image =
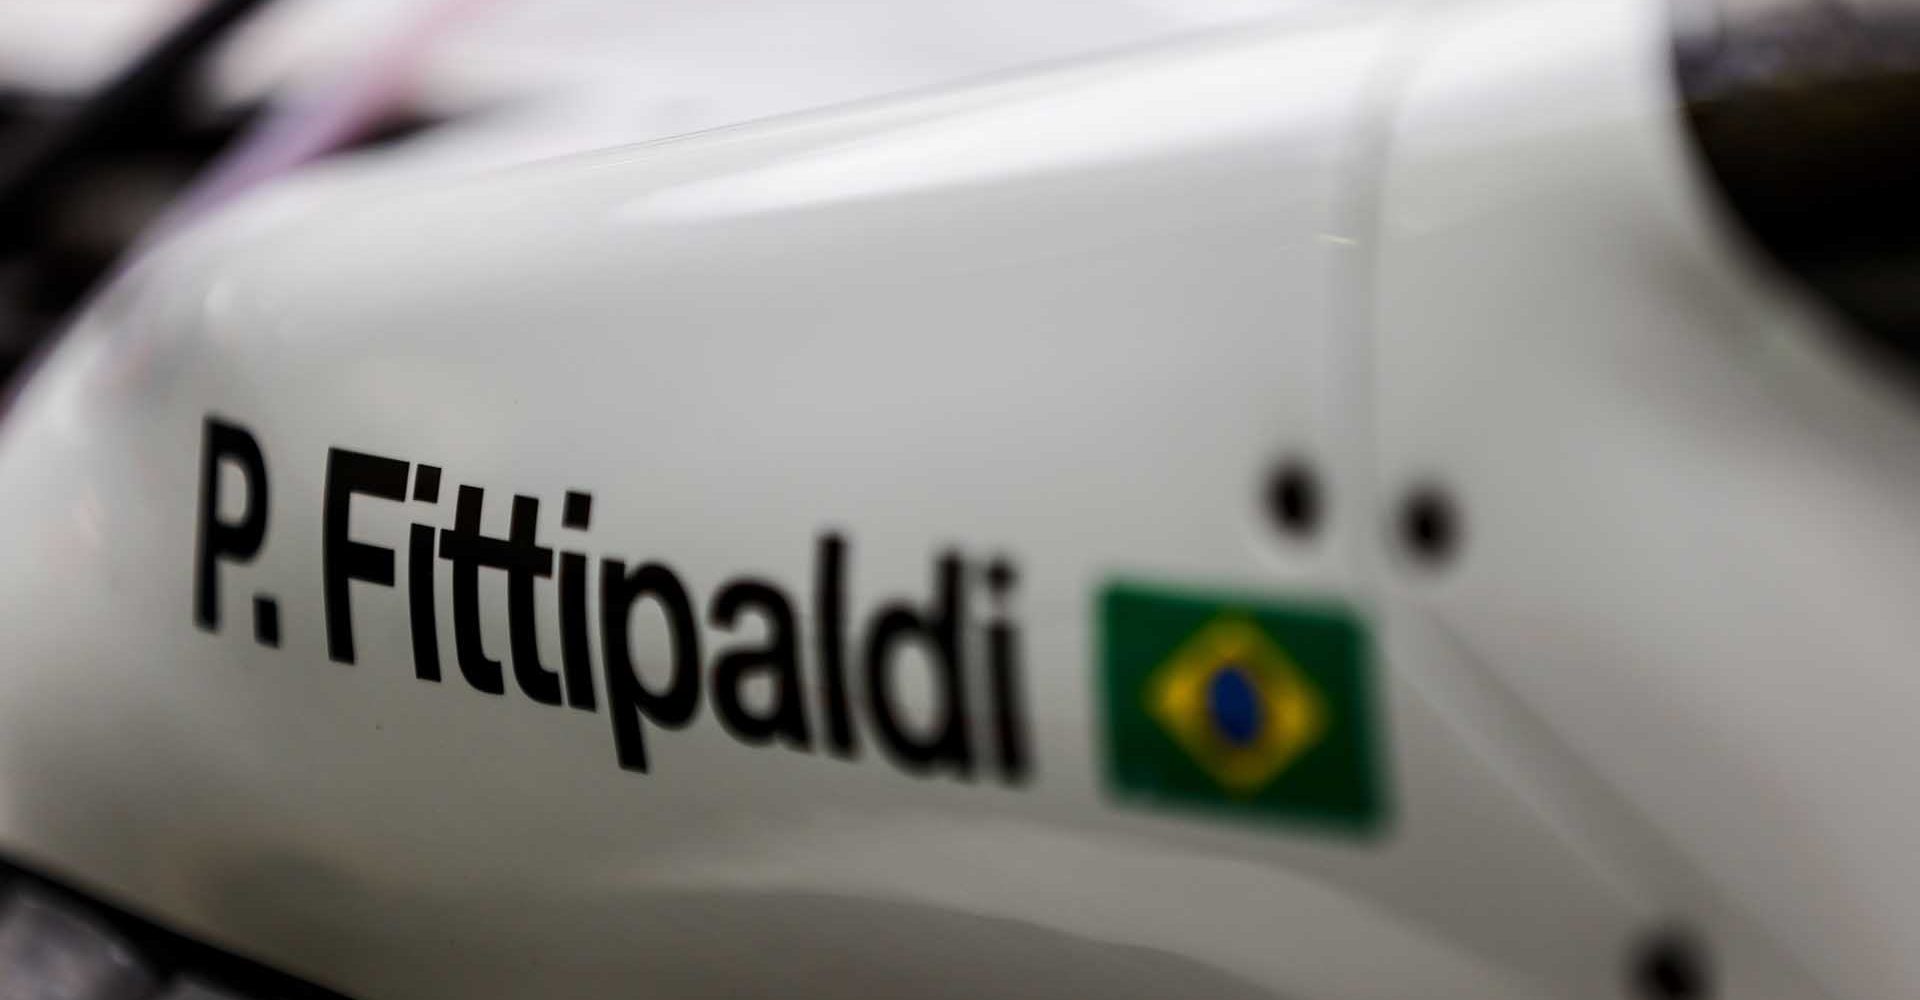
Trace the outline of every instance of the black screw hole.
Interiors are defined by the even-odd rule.
[[[1459,547],[1463,529],[1457,508],[1447,494],[1434,486],[1420,486],[1410,493],[1403,508],[1400,528],[1402,544],[1411,557],[1424,565],[1439,566],[1454,558]]]
[[[1653,935],[1642,944],[1634,960],[1632,979],[1636,994],[1649,1000],[1707,1000],[1712,994],[1712,974],[1704,949],[1694,937],[1681,931],[1667,930]]]
[[[1268,481],[1266,495],[1267,511],[1275,526],[1285,534],[1303,538],[1317,531],[1322,520],[1324,499],[1319,481],[1311,465],[1301,459],[1288,459],[1275,466]]]

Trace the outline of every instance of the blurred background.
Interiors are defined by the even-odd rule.
[[[924,87],[1253,19],[1301,0],[718,0],[675,4],[604,0],[0,0],[0,380],[9,377],[100,279],[133,248],[259,187],[315,170],[389,176],[461,172],[701,130],[773,115]]]

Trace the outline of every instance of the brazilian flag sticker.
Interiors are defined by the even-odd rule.
[[[1382,748],[1373,704],[1371,647],[1361,620],[1340,606],[1192,593],[1117,582],[1103,589],[1099,607],[1108,771],[1111,788],[1123,799],[1158,807],[1205,811],[1282,824],[1305,824],[1366,836],[1384,826],[1387,804],[1380,763]]]

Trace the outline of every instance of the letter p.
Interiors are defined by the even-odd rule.
[[[251,562],[264,542],[268,508],[268,485],[263,455],[257,440],[245,429],[210,416],[205,421],[201,468],[195,576],[195,619],[201,628],[216,632],[219,624],[218,561],[225,558],[240,563]],[[223,520],[220,515],[223,469],[226,463],[237,465],[244,483],[242,510],[237,520]]]

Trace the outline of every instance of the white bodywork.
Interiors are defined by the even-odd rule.
[[[1916,787],[1906,768],[1920,581],[1919,422],[1867,374],[1828,354],[1818,319],[1766,289],[1713,218],[1673,112],[1662,3],[1535,0],[1417,6],[1325,4],[1269,26],[1050,71],[557,162],[430,190],[264,204],[184,238],[124,276],[69,333],[1,422],[0,848],[206,940],[358,997],[618,995],[1594,998],[1623,996],[1635,942],[1674,922],[1699,935],[1725,997],[1896,997],[1920,980]],[[670,562],[698,595],[743,572],[777,581],[804,604],[818,535],[847,535],[850,605],[927,592],[936,552],[1015,559],[1034,773],[1026,785],[906,775],[868,745],[854,761],[735,742],[703,711],[686,730],[651,732],[649,774],[616,767],[606,708],[590,714],[415,679],[408,645],[406,525],[451,523],[454,485],[487,487],[486,529],[507,532],[507,494],[539,496],[545,538],[594,554]],[[1092,602],[1105,581],[1135,577],[1338,599],[1365,610],[1379,636],[1391,825],[1372,840],[1226,823],[1121,805],[1103,789]],[[356,505],[352,534],[400,551],[398,588],[353,585],[358,663],[328,660],[321,572],[322,479],[333,446],[443,467],[441,502]],[[273,481],[267,545],[253,564],[223,570],[224,628],[196,628],[192,593],[202,424],[211,413],[257,434]],[[1408,486],[1443,483],[1465,512],[1465,548],[1439,571],[1408,565],[1391,529]],[[1270,462],[1305,455],[1327,476],[1328,526],[1309,542],[1274,534],[1259,501]],[[256,644],[245,615],[249,594],[278,598],[281,648]],[[591,490],[595,521],[582,542],[559,537],[560,496]],[[508,648],[504,585],[482,581],[487,646]],[[552,600],[540,600],[540,645],[560,647]]]

